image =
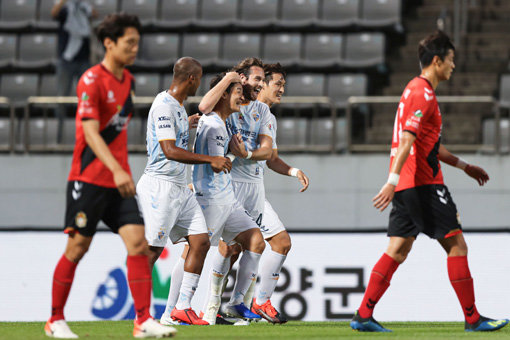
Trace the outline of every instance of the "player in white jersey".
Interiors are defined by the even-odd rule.
[[[265,247],[262,235],[257,225],[235,197],[230,174],[222,173],[214,174],[208,165],[193,165],[193,185],[197,199],[204,213],[211,240],[211,246],[218,246],[220,236],[226,244],[239,243],[244,251],[242,255],[232,298],[228,304],[240,316],[248,318],[261,318],[249,310],[243,303],[243,298],[252,282],[256,279],[260,257]],[[222,156],[227,154],[230,139],[225,122],[228,116],[234,112],[238,112],[243,98],[243,88],[239,82],[230,82],[215,105],[212,112],[203,115],[199,122],[194,149],[196,153]],[[211,324],[215,323],[217,314],[221,301],[221,292],[224,278],[230,268],[230,262],[219,251],[214,254],[211,278],[210,296],[204,312],[203,319]],[[227,76],[223,74],[216,77],[211,83],[212,89]],[[243,145],[239,145],[239,152],[246,152]]]
[[[137,193],[146,224],[145,235],[149,245],[149,260],[151,269],[163,250],[169,238],[174,243],[188,241],[189,251],[184,261],[184,272],[179,294],[179,299],[174,309],[162,317],[162,323],[169,324],[171,319],[193,324],[206,324],[208,323],[198,318],[190,306],[191,300],[198,284],[204,261],[210,245],[206,223],[202,212],[192,192],[186,185],[186,164],[208,164],[210,171],[219,172],[231,170],[231,161],[219,154],[212,156],[195,154],[188,151],[189,126],[196,117],[192,116],[190,120],[182,103],[189,95],[194,95],[200,83],[202,68],[199,62],[192,58],[186,57],[178,60],[174,67],[173,81],[168,91],[163,91],[156,96],[149,112],[147,128],[147,141],[148,161],[144,172],[137,185]]]

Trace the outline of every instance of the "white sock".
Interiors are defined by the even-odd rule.
[[[165,310],[164,314],[170,316],[172,311],[177,303],[181,286],[183,280],[184,270],[184,264],[185,260],[180,256],[178,261],[174,267],[171,276],[171,283],[169,293]]]
[[[183,278],[182,282],[178,301],[176,305],[176,309],[182,310],[191,308],[191,300],[195,293],[201,275],[197,274],[188,272],[184,272]]]
[[[230,258],[225,258],[217,251],[214,256],[212,260],[212,265],[208,295],[203,311],[204,313],[203,320],[209,322],[209,324],[214,325],[216,320],[216,316],[218,312],[219,308],[221,304],[221,295],[223,287],[224,278],[228,273],[230,265]]]
[[[257,280],[253,280],[249,287],[243,300],[246,307],[251,308],[252,301],[255,289],[256,281]]]
[[[257,277],[258,267],[261,255],[247,250],[245,250],[239,262],[239,267],[237,272],[236,281],[231,299],[229,303],[232,305],[237,305],[243,302],[245,296],[249,288],[252,283]]]
[[[256,302],[259,306],[264,303],[271,298],[277,284],[281,270],[281,269],[286,258],[286,256],[270,250],[267,255],[261,267],[260,272],[260,282],[256,296]]]

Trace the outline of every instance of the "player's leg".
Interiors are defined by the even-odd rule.
[[[184,274],[184,265],[187,254],[188,254],[189,246],[186,244],[180,257],[179,258],[172,271],[171,278],[171,283],[170,287],[166,306],[165,311],[161,317],[160,322],[165,325],[169,325],[180,324],[171,318],[171,314],[178,300],[181,286]]]

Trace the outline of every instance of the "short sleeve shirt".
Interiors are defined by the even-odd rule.
[[[418,186],[432,184],[443,184],[443,177],[438,156],[439,147],[441,142],[442,119],[434,90],[426,78],[416,77],[406,86],[400,101],[395,120],[392,143],[390,163],[390,168],[396,153],[403,130],[415,134],[416,138],[409,155],[401,170],[399,182],[395,191],[400,191]]]
[[[115,158],[126,172],[131,174],[128,162],[127,141],[127,126],[132,116],[133,109],[132,96],[132,91],[134,80],[129,71],[124,70],[122,80],[117,78],[102,65],[98,64],[87,70],[80,79],[77,86],[78,105],[76,116],[76,140],[71,169],[68,179],[70,181],[80,181],[104,187],[115,188],[112,172],[98,159],[86,142],[82,124],[84,120],[93,119],[98,121],[100,134]]]
[[[177,147],[187,150],[189,138],[189,129],[188,116],[184,107],[172,96],[166,90],[157,95],[149,111],[147,126],[147,136],[146,140],[148,159],[146,167],[144,172],[149,175],[173,182],[180,185],[186,185],[186,164],[167,159],[160,145],[160,141],[167,140],[174,140]]]

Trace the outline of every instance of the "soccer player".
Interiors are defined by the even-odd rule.
[[[447,253],[447,265],[449,278],[464,313],[466,331],[493,331],[505,326],[509,320],[492,320],[480,315],[476,307],[473,283],[467,260],[467,247],[462,231],[456,207],[448,189],[444,184],[440,161],[463,170],[466,174],[474,179],[482,186],[490,179],[482,168],[468,163],[450,153],[441,143],[442,119],[435,93],[438,83],[449,79],[455,67],[454,62],[455,49],[448,36],[440,31],[426,37],[419,43],[418,54],[422,71],[420,75],[409,82],[402,95],[396,115],[392,142],[389,179],[374,198],[374,207],[382,211],[393,201],[388,230],[389,242],[388,248],[374,267],[360,307],[350,323],[352,329],[361,331],[384,332],[390,331],[376,322],[372,315],[374,308],[390,284],[390,280],[400,264],[404,262],[417,236],[421,232],[438,241]]]
[[[264,213],[260,227],[262,234],[271,247],[264,261],[260,266],[260,281],[256,295],[251,304],[251,310],[272,323],[284,323],[288,320],[276,310],[272,305],[270,299],[275,290],[284,261],[291,248],[291,239],[283,224],[267,199],[265,199]],[[264,64],[264,71],[265,75],[263,87],[258,96],[258,101],[265,104],[270,107],[281,102],[281,98],[284,93],[286,72],[278,62],[277,64]],[[280,174],[297,177],[302,185],[300,192],[304,192],[309,187],[309,180],[303,171],[292,167],[287,164],[279,157],[276,142],[276,129],[277,131],[276,119],[272,113],[269,113],[270,117],[270,122],[268,126],[273,143],[273,149],[271,158],[266,163],[270,169]],[[252,297],[247,295],[246,300],[250,301]],[[235,164],[232,173],[234,176]]]
[[[193,166],[193,184],[198,202],[202,208],[211,237],[211,246],[218,246],[220,236],[227,245],[235,242],[241,245],[243,252],[240,263],[233,295],[230,305],[240,309],[245,308],[240,312],[253,314],[242,304],[243,298],[251,283],[256,278],[260,258],[265,246],[260,230],[251,217],[238,201],[235,196],[230,174],[224,173],[214,174],[209,165],[198,164]],[[194,151],[200,154],[222,156],[226,155],[228,150],[230,137],[227,131],[226,118],[234,112],[239,112],[243,96],[243,88],[239,82],[232,82],[228,79],[229,84],[222,93],[219,100],[214,106],[212,112],[205,114],[201,117],[198,125]],[[230,262],[217,250],[213,256],[213,260],[208,303],[204,313],[203,319],[211,324],[215,324],[218,311],[221,301],[221,291],[223,287],[223,281],[230,268]],[[217,89],[217,84],[228,76],[223,74],[216,77],[211,83],[211,89]],[[242,143],[239,148],[239,152],[246,152]]]
[[[133,63],[138,50],[140,25],[138,17],[126,14],[113,14],[106,17],[97,29],[97,34],[106,51],[103,61],[86,71],[78,83],[77,94],[79,99],[76,117],[76,142],[67,189],[67,204],[65,218],[65,232],[69,235],[65,251],[55,269],[52,288],[52,314],[45,326],[45,331],[48,336],[58,338],[79,338],[69,328],[65,321],[63,311],[73,280],[75,271],[78,263],[88,250],[98,223],[100,219],[114,232],[120,235],[127,249],[127,276],[134,303],[136,315],[134,326],[133,335],[138,338],[171,336],[177,332],[174,328],[160,325],[149,314],[151,294],[151,275],[148,258],[148,246],[145,237],[143,220],[139,212],[135,194],[135,187],[128,164],[127,141],[127,125],[132,115],[133,106],[131,96],[134,79],[125,67]]]
[[[202,68],[198,61],[187,56],[178,60],[174,66],[172,83],[168,91],[163,91],[156,96],[149,112],[147,130],[147,141],[148,161],[143,175],[138,182],[137,191],[146,226],[145,233],[149,246],[149,260],[151,269],[163,250],[169,237],[173,243],[188,241],[189,250],[184,261],[184,270],[178,302],[170,314],[163,315],[161,323],[169,324],[171,319],[191,324],[203,325],[208,323],[198,318],[191,308],[191,300],[197,287],[205,258],[210,244],[205,219],[192,191],[186,185],[186,164],[208,163],[214,172],[231,171],[231,160],[222,156],[212,156],[197,154],[187,151],[189,136],[189,125],[188,116],[182,104],[187,97],[195,94],[201,80]]]

